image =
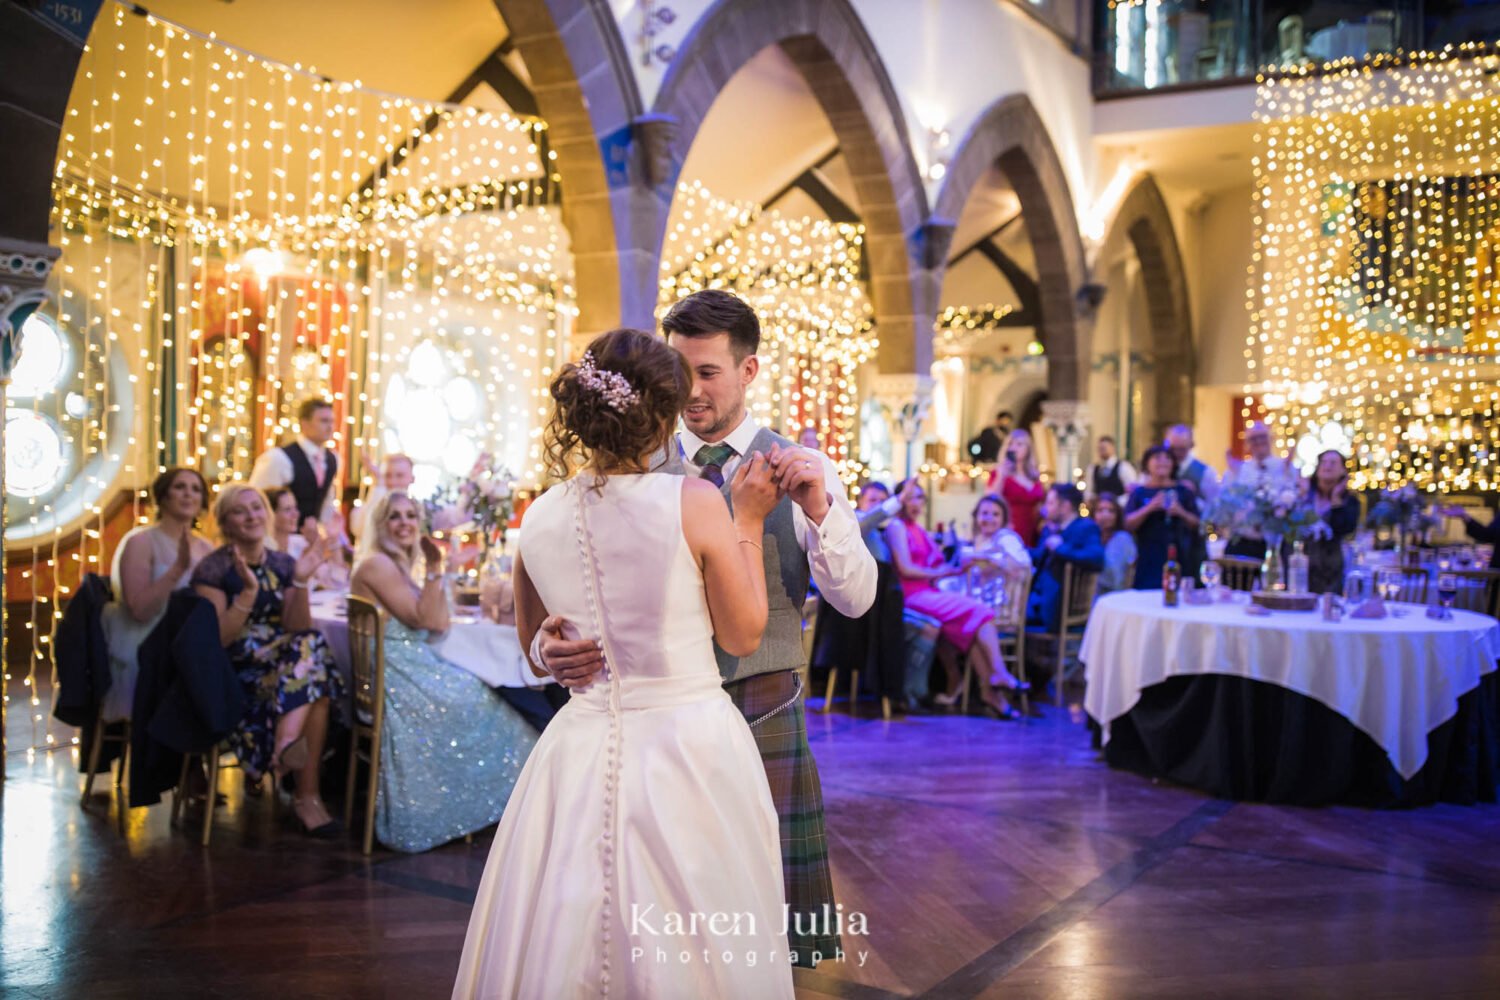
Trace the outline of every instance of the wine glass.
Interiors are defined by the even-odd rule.
[[[1440,603],[1444,611],[1444,618],[1451,618],[1454,605],[1456,601],[1458,589],[1458,579],[1455,573],[1441,572],[1437,578],[1437,591]]]
[[[1401,589],[1401,575],[1398,570],[1382,569],[1377,576],[1377,584],[1378,592],[1385,602],[1395,602],[1400,595]]]
[[[1219,564],[1212,559],[1207,559],[1201,564],[1199,572],[1199,580],[1205,590],[1214,591],[1222,580],[1222,570]]]

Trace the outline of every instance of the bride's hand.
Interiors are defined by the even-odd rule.
[[[747,519],[762,522],[775,507],[779,498],[770,463],[762,454],[753,452],[740,463],[731,481],[731,499],[736,520]]]

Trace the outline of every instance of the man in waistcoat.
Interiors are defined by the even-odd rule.
[[[841,943],[827,916],[836,913],[817,768],[808,746],[799,671],[805,666],[801,612],[811,579],[824,601],[849,618],[858,618],[874,605],[878,572],[834,464],[822,453],[803,448],[757,424],[746,408],[746,393],[758,372],[759,322],[752,308],[731,293],[706,289],[678,301],[661,322],[669,343],[687,358],[695,381],[675,444],[657,470],[707,479],[719,486],[732,506],[728,485],[743,458],[756,451],[768,455],[783,496],[767,519],[762,540],[770,617],[759,649],[749,657],[735,658],[715,649],[726,690],[752,726],[779,818],[790,945],[800,966],[834,956]],[[561,619],[548,618],[530,650],[533,660],[570,688],[586,683],[602,666],[594,643],[563,640]]]
[[[1097,461],[1089,467],[1087,481],[1089,489],[1088,499],[1092,501],[1102,494],[1110,494],[1122,500],[1128,496],[1130,490],[1139,479],[1138,473],[1128,460],[1117,457],[1115,440],[1106,434],[1097,440]]]
[[[273,447],[259,456],[250,476],[249,483],[260,488],[286,487],[291,490],[299,510],[299,524],[305,526],[309,518],[327,527],[334,535],[342,535],[342,527],[338,491],[339,461],[336,452],[327,446],[334,434],[334,413],[332,404],[324,398],[310,398],[299,404],[298,413],[300,434],[296,440],[282,447]]]

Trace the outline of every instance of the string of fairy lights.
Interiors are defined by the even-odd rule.
[[[758,422],[794,436],[807,426],[817,430],[823,450],[842,468],[851,468],[853,437],[858,418],[858,371],[878,349],[871,306],[860,278],[864,226],[808,218],[794,219],[752,204],[723,200],[695,181],[678,184],[663,255],[659,300],[662,312],[681,297],[704,288],[724,288],[738,293],[756,309],[762,323],[761,376],[753,383],[748,404]]]
[[[1287,441],[1337,430],[1352,439],[1360,486],[1408,483],[1433,491],[1484,491],[1497,483],[1493,457],[1500,452],[1500,320],[1496,262],[1500,241],[1500,58],[1490,46],[1466,45],[1437,52],[1348,61],[1260,80],[1258,87],[1255,228],[1249,297],[1251,328],[1246,348],[1250,385]]]
[[[11,559],[30,594],[28,692],[33,747],[57,741],[40,702],[55,610],[85,572],[106,573],[117,536],[149,515],[141,487],[169,465],[195,466],[214,484],[246,477],[257,454],[295,434],[297,403],[315,394],[332,400],[339,423],[334,444],[351,470],[364,452],[408,449],[432,485],[490,451],[525,481],[541,474],[540,429],[547,411],[545,389],[574,320],[571,259],[554,202],[557,180],[542,121],[494,111],[397,97],[260,57],[127,6],[115,5],[100,17],[84,52],[60,142],[54,189],[55,234],[63,253],[54,275],[54,304],[24,331],[22,361],[32,395],[12,399],[8,459],[28,464],[30,488],[7,491],[8,541],[32,546]]]

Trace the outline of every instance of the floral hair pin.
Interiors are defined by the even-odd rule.
[[[621,413],[637,402],[639,398],[629,381],[617,371],[597,369],[592,352],[586,351],[577,365],[579,383],[586,389],[598,394],[609,407]]]

